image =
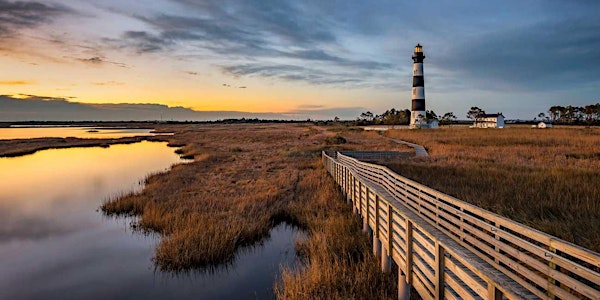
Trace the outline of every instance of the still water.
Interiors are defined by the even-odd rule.
[[[81,138],[106,139],[137,136],[148,136],[155,135],[151,129],[112,128],[104,127],[58,127],[16,127],[0,128],[0,139],[16,139],[39,138],[49,137],[60,138],[72,137]]]
[[[172,275],[156,271],[151,259],[159,237],[142,235],[129,229],[130,219],[104,217],[98,209],[103,200],[128,191],[142,189],[140,182],[147,174],[164,170],[182,160],[164,143],[143,142],[129,145],[115,145],[108,148],[77,148],[43,151],[27,156],[12,158],[0,158],[0,299],[180,299],[193,297],[203,299],[272,299],[273,278],[279,275],[280,265],[293,265],[296,260],[294,240],[301,233],[286,225],[276,226],[263,244],[240,252],[232,265],[209,274],[199,273]]]

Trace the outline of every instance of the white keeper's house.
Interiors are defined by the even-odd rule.
[[[505,121],[504,123],[505,118],[501,112],[494,114],[484,114],[476,118],[472,128],[505,128]]]

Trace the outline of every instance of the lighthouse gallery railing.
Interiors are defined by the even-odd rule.
[[[325,166],[373,230],[374,238],[380,239],[383,246],[421,296],[425,298],[501,299],[506,298],[579,299],[600,299],[600,254],[562,240],[472,205],[396,174],[386,167],[361,161],[341,153],[323,151],[322,158]]]

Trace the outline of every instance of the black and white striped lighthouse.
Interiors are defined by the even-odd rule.
[[[425,57],[422,50],[422,46],[420,44],[416,44],[414,52],[412,58],[414,62],[413,69],[412,101],[410,128],[421,127],[425,123],[424,120],[426,116],[425,101],[424,79],[423,66],[423,61]]]

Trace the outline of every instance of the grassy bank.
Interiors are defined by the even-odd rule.
[[[428,160],[423,158],[401,161],[388,166],[402,175],[471,203],[590,249],[600,252],[600,128],[557,128],[542,130],[522,127],[499,130],[489,130],[447,128],[434,131],[393,131],[388,135],[426,146],[431,156]]]
[[[70,138],[42,138],[26,139],[0,140],[0,157],[14,157],[32,154],[42,150],[71,148],[76,147],[109,147],[110,145],[123,144],[128,144],[140,142],[145,140],[156,141],[166,140],[160,136],[141,137],[126,137],[114,139],[84,139],[68,137]]]
[[[284,272],[283,282],[278,287],[278,296],[285,299],[328,298],[391,298],[395,296],[395,280],[379,271],[378,263],[372,256],[368,239],[360,233],[359,221],[351,214],[349,206],[345,205],[336,185],[321,165],[320,152],[324,149],[399,149],[398,145],[373,133],[367,133],[342,127],[316,127],[310,124],[302,125],[288,124],[284,125],[193,125],[170,128],[177,133],[169,138],[170,144],[182,146],[181,154],[195,157],[193,162],[177,166],[168,172],[150,176],[142,193],[126,195],[109,201],[101,207],[104,212],[111,215],[127,214],[139,216],[136,227],[161,233],[163,238],[157,248],[154,260],[158,268],[168,271],[178,271],[196,268],[206,268],[231,261],[239,248],[260,241],[278,223],[283,221],[295,224],[309,232],[309,238],[298,246],[306,264],[297,275],[288,270]]]

